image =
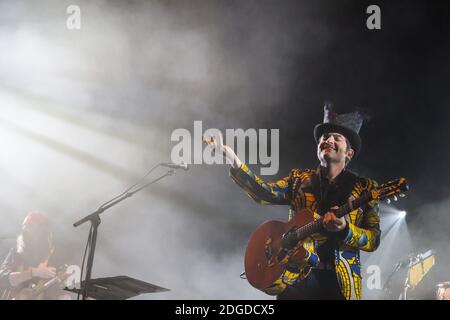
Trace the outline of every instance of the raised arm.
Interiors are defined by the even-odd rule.
[[[230,172],[230,176],[241,188],[245,190],[248,195],[257,202],[261,204],[281,204],[286,205],[290,203],[290,178],[289,176],[274,182],[265,182],[255,174],[240,160],[232,149],[228,146],[223,144],[223,140],[222,135],[218,137],[204,137],[204,141],[210,145],[216,153],[222,154],[228,161],[231,165]]]

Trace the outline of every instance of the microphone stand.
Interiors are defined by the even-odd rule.
[[[84,287],[82,291],[82,299],[85,300],[88,296],[93,264],[96,245],[97,240],[98,228],[101,222],[100,216],[103,212],[135,194],[136,193],[146,188],[160,180],[168,176],[173,175],[175,171],[172,168],[163,175],[149,182],[135,190],[130,192],[126,192],[117,197],[114,198],[98,208],[96,211],[86,216],[73,224],[74,227],[77,227],[86,222],[89,221],[91,222],[91,231],[88,238],[89,252],[86,268],[86,274],[85,278]],[[82,289],[80,286],[80,290]]]
[[[410,280],[409,275],[410,277],[409,271],[408,271],[404,284],[402,293],[399,298],[399,300],[407,300],[407,297],[409,297],[409,293],[410,283],[409,285]],[[409,258],[408,268],[410,270],[413,264],[413,260],[415,257],[411,255]]]
[[[383,287],[383,289],[389,296],[391,293],[391,281],[394,274],[402,268],[403,264],[402,262],[398,262],[395,266],[393,270],[389,275]]]

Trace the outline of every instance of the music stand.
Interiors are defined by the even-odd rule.
[[[170,290],[159,286],[125,276],[116,276],[114,277],[108,277],[104,278],[90,279],[89,284],[89,296],[87,298],[98,300],[124,300],[143,294],[148,293],[165,292]],[[82,281],[79,289],[75,288],[74,289],[64,288],[67,291],[79,294],[84,292],[85,281]]]

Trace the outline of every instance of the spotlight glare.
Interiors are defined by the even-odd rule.
[[[400,219],[401,218],[405,218],[407,213],[406,211],[400,211],[399,214]]]

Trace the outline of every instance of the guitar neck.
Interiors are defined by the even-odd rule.
[[[29,299],[33,299],[37,297],[42,294],[51,287],[58,283],[61,283],[67,279],[69,275],[64,272],[61,272],[61,273],[54,277],[39,285],[37,286],[39,287],[34,288],[32,294],[31,294]]]
[[[335,213],[336,217],[340,218],[344,216],[350,212],[358,208],[372,200],[371,193],[364,193],[358,198],[352,201],[343,205],[336,210],[331,210]],[[314,221],[299,228],[295,231],[299,240],[304,239],[322,230],[323,226],[323,217],[320,218]]]

